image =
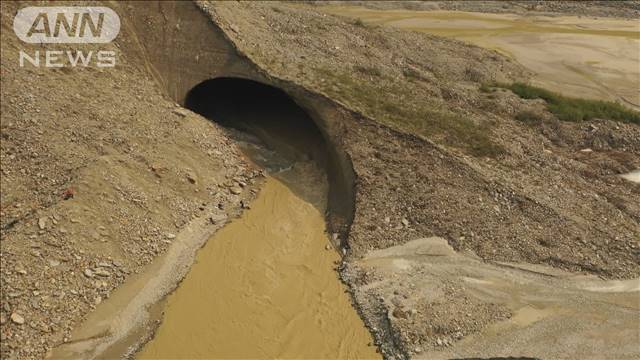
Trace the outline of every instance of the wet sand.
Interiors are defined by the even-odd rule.
[[[154,337],[138,355],[138,359],[179,358],[235,358],[252,359],[265,358],[363,359],[378,358],[369,333],[351,305],[349,297],[333,268],[339,257],[336,251],[324,248],[329,244],[321,204],[313,204],[301,198],[279,180],[269,176],[263,188],[248,211],[214,235],[198,254],[196,262],[178,289],[167,299],[163,321]],[[326,186],[316,182],[313,192],[326,193]],[[307,168],[302,173],[311,174]],[[317,200],[327,196],[317,196]]]
[[[640,109],[640,21],[570,16],[549,17],[443,11],[376,10],[357,7],[327,6],[324,11],[336,14],[360,19],[366,23],[390,26],[454,38],[497,51],[512,58],[535,73],[534,80],[535,84],[569,96],[618,101],[632,108]]]

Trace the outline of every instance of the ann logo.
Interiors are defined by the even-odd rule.
[[[15,17],[13,26],[16,34],[22,41],[29,43],[107,43],[113,40],[118,35],[120,28],[120,18],[113,10],[107,7],[94,7],[77,6],[73,7],[27,7],[19,10]]]
[[[27,43],[36,44],[54,43],[61,44],[70,44],[108,43],[115,39],[120,29],[120,18],[112,9],[105,7],[71,6],[61,7],[26,7],[19,10],[14,19],[13,28],[18,38]],[[34,48],[19,51],[19,64],[21,68],[28,64],[35,67],[43,66],[48,68],[71,67],[86,67],[94,64],[98,67],[114,67],[116,63],[116,52],[112,49],[87,49],[80,46],[76,49],[69,49],[66,45],[64,50],[55,49],[50,47]]]
[[[61,36],[63,31],[66,36],[73,37],[84,37],[87,30],[88,29],[93,37],[99,37],[102,31],[105,13],[98,13],[95,23],[90,13],[73,13],[70,21],[66,13],[57,13],[52,27],[49,18],[49,14],[45,12],[41,12],[36,17],[31,27],[27,33],[27,37],[31,37],[35,34],[43,34],[48,38]]]

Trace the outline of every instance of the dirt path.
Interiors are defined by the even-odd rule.
[[[355,7],[329,6],[327,12],[361,19],[366,23],[390,26],[455,38],[500,52],[516,60],[536,74],[534,80],[539,85],[571,96],[620,101],[636,109],[640,108],[640,56],[640,22],[629,19],[591,18],[572,16],[527,16],[511,14],[493,14],[445,11],[374,10]]]

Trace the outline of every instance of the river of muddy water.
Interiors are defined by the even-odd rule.
[[[217,232],[198,253],[196,262],[177,290],[167,298],[162,322],[153,338],[137,355],[137,359],[182,358],[238,359],[295,358],[334,359],[379,358],[371,336],[351,304],[350,299],[334,268],[340,257],[330,244],[325,225],[327,182],[325,173],[312,161],[288,161],[252,142],[244,142],[243,150],[247,156],[267,169],[268,175],[258,196],[240,218],[233,221]]]
[[[459,39],[483,47],[495,50],[517,61],[534,73],[534,83],[569,96],[618,101],[636,109],[640,109],[640,92],[637,87],[640,82],[640,23],[635,19],[598,18],[571,16],[537,16],[510,14],[496,14],[450,11],[376,10],[353,6],[325,6],[325,12],[361,19],[364,23],[389,26]]]

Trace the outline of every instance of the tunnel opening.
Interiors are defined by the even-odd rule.
[[[277,152],[290,161],[313,160],[321,169],[326,170],[328,155],[327,144],[322,133],[307,112],[303,109],[285,92],[281,89],[252,80],[237,78],[224,77],[204,81],[193,88],[187,95],[184,106],[223,126],[253,135],[265,144],[269,148]]]
[[[204,81],[188,92],[185,101],[185,107],[223,126],[236,141],[243,153],[252,161],[283,182],[296,194],[325,212],[328,231],[342,235],[332,239],[335,246],[346,247],[345,237],[351,218],[349,211],[350,207],[344,205],[349,201],[338,181],[340,174],[336,165],[336,150],[329,147],[329,141],[308,112],[299,105],[283,90],[257,81],[240,78],[222,77]]]

